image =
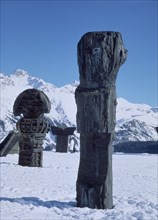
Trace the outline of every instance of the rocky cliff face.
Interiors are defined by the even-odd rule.
[[[78,85],[78,81],[71,84],[58,88],[52,84],[48,83],[41,79],[31,76],[25,71],[21,70],[17,70],[15,73],[8,76],[5,74],[0,74],[1,95],[0,112],[0,141],[2,141],[11,129],[15,128],[16,121],[19,119],[13,116],[13,105],[16,98],[19,94],[26,89],[31,88],[35,88],[43,91],[49,98],[51,102],[51,112],[46,115],[50,120],[53,125],[68,126],[76,126],[76,105],[74,95],[75,90]],[[117,99],[116,126],[115,131],[116,131],[114,143],[118,143],[128,141],[152,141],[157,140],[157,134],[155,128],[157,125],[157,120],[158,108],[149,106],[144,104],[133,104],[122,98]],[[53,146],[55,142],[55,138],[50,132],[46,138],[45,145],[49,146]],[[78,140],[79,134],[75,133],[76,140],[77,138]],[[52,149],[51,147],[48,149]]]

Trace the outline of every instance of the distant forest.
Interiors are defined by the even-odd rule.
[[[131,153],[145,153],[154,154],[158,154],[158,141],[131,141],[127,142],[119,143],[113,146],[114,148],[114,152]]]

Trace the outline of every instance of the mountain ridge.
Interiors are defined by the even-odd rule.
[[[62,125],[69,126],[76,126],[76,113],[77,109],[74,96],[75,89],[76,89],[79,83],[76,81],[71,84],[66,85],[61,87],[57,87],[50,83],[45,82],[44,80],[37,77],[31,76],[24,70],[19,69],[9,76],[3,73],[0,74],[1,88],[1,102],[0,109],[1,107],[0,128],[0,140],[3,140],[8,133],[15,127],[16,122],[18,118],[13,116],[13,105],[16,98],[19,94],[26,89],[31,88],[35,88],[43,91],[49,98],[51,102],[52,107],[50,113],[44,116],[49,117],[52,124],[56,126]],[[115,138],[114,143],[129,141],[157,141],[157,134],[154,127],[157,127],[157,117],[158,107],[152,107],[148,105],[144,104],[136,104],[129,102],[123,98],[118,98],[117,101],[118,102],[116,110],[116,119]],[[55,145],[55,138],[52,134],[48,134],[46,139],[47,145]],[[79,140],[79,134],[75,131],[75,138]]]

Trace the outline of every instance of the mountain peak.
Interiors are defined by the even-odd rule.
[[[29,76],[28,75],[27,71],[21,69],[17,69],[12,75],[19,76],[27,76],[25,75]]]

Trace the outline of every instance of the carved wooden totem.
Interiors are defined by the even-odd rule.
[[[43,146],[42,148],[44,137],[45,139],[46,134],[50,129],[50,125],[48,120],[44,117],[44,113],[49,113],[51,108],[51,104],[47,96],[43,92],[36,89],[28,89],[19,94],[19,95],[16,99],[13,108],[13,112],[15,116],[23,115],[23,116],[17,123],[17,130],[18,130],[20,134],[19,149],[19,165],[23,166],[38,167],[42,167],[43,151]]]
[[[125,62],[127,55],[127,51],[124,47],[121,35],[119,32],[89,32],[82,36],[78,44],[78,61],[80,77],[80,83],[75,92],[75,95],[77,107],[77,129],[80,134],[80,161],[77,182],[77,207],[85,207],[103,209],[110,209],[113,207],[112,188],[112,151],[113,153],[112,143],[114,135],[115,124],[116,106],[117,103],[116,98],[116,94],[115,83],[118,71],[121,65]]]

